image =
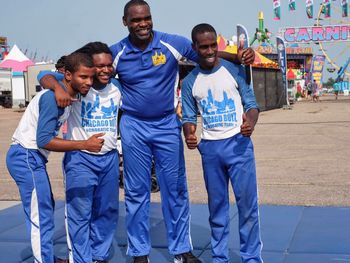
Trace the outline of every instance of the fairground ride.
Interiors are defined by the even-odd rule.
[[[319,42],[319,46],[320,50],[326,58],[330,66],[326,70],[331,73],[335,71],[339,72],[338,73],[337,80],[342,81],[346,75],[350,78],[350,68],[348,67],[350,60],[350,36],[349,34],[347,41],[343,41],[341,42],[337,41],[329,42]],[[334,25],[350,25],[350,17],[342,17],[342,13],[341,8],[336,5],[332,5],[332,16],[329,18],[323,18],[324,3],[321,3],[316,20],[316,26],[321,26],[323,20],[325,24]],[[346,61],[344,65],[344,56]]]
[[[342,82],[344,79],[345,74],[350,62],[350,57],[349,57],[346,63],[341,67],[340,68],[338,72],[337,79],[336,77],[336,82]]]
[[[257,27],[253,38],[252,39],[250,43],[250,46],[252,46],[256,40],[257,42],[258,40],[259,44],[267,42],[268,43],[271,45],[270,39],[272,34],[268,29],[264,27],[264,17],[263,12],[260,11],[258,15],[259,25],[258,29]]]

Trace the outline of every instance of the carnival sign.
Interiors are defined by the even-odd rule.
[[[281,34],[287,43],[300,43],[321,42],[325,42],[346,41],[350,41],[350,25],[343,24],[345,25],[327,25],[323,26],[303,27],[292,27],[280,29]]]

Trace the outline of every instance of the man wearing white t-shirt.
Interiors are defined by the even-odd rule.
[[[193,48],[198,54],[198,65],[184,80],[182,84],[182,100],[185,141],[189,149],[197,148],[201,154],[205,182],[208,195],[208,203],[210,215],[209,221],[211,228],[211,242],[213,262],[229,262],[228,248],[229,230],[229,206],[228,183],[230,179],[235,194],[239,216],[240,250],[243,263],[262,263],[261,250],[262,246],[260,234],[256,176],[253,146],[250,137],[258,118],[258,109],[253,90],[242,77],[241,67],[230,63],[217,57],[217,36],[214,28],[207,24],[199,24],[192,31]],[[202,117],[202,127],[201,142],[197,145],[196,129],[198,109]]]
[[[97,153],[86,151],[72,151],[65,154],[64,161],[64,167],[66,186],[67,222],[67,241],[69,249],[69,263],[84,263],[88,262],[99,263],[107,262],[117,223],[118,215],[119,189],[119,161],[117,149],[117,120],[121,97],[121,87],[117,79],[111,78],[113,73],[112,56],[109,48],[106,44],[99,42],[92,42],[79,49],[74,53],[84,53],[92,57],[96,71],[92,87],[87,95],[79,101],[72,104],[72,111],[67,121],[68,127],[66,138],[72,140],[83,139],[97,133],[103,133],[104,144],[101,150]],[[55,87],[57,82],[54,78],[60,79],[60,75],[56,73],[42,72],[38,78],[42,79],[41,84],[46,87]]]

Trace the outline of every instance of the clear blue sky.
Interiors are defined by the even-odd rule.
[[[27,56],[33,55],[37,51],[36,60],[47,57],[56,61],[61,55],[69,53],[90,41],[103,41],[110,45],[125,37],[128,33],[122,22],[122,13],[126,0],[62,0],[58,1],[32,0],[9,0],[2,2],[0,20],[0,36],[7,36],[10,45],[17,44],[24,52],[27,48]],[[292,13],[288,11],[288,0],[281,0],[281,21],[273,21],[272,0],[219,0],[215,1],[203,0],[178,0],[174,1],[160,0],[149,0],[154,24],[154,29],[171,33],[181,34],[189,38],[192,27],[201,22],[206,22],[211,24],[216,28],[217,32],[228,38],[235,34],[235,24],[240,23],[245,25],[252,36],[258,26],[258,11],[264,11],[265,25],[271,32],[277,33],[279,27],[294,26],[312,26],[315,21],[306,18],[305,9],[305,0],[296,0],[297,10]],[[314,16],[316,17],[321,0],[314,0],[315,5]],[[314,53],[320,53],[316,45]],[[338,6],[340,0],[338,0],[333,4]]]

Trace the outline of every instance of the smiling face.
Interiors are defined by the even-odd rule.
[[[123,22],[124,26],[127,26],[130,34],[130,38],[133,44],[137,46],[147,44],[152,40],[152,32],[153,24],[149,6],[147,5],[134,5],[129,7],[126,14],[123,18]]]
[[[104,53],[98,53],[100,54],[95,54],[92,56],[96,71],[94,80],[104,85],[108,84],[110,79],[111,78],[114,71],[113,66],[112,56],[110,54]]]
[[[195,37],[195,41],[193,44],[193,48],[198,54],[198,62],[201,68],[209,70],[210,69],[211,69],[218,64],[217,51],[218,53],[217,37],[215,33],[213,32],[205,32],[201,33],[197,33]]]

